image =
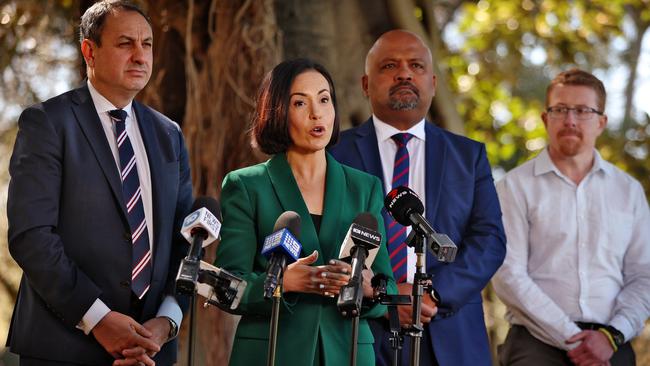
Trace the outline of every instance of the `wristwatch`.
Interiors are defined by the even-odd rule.
[[[608,331],[612,337],[613,340],[617,348],[621,347],[625,342],[625,340],[624,336],[619,330],[614,327],[610,325],[608,325],[603,328]]]
[[[179,332],[179,328],[175,321],[171,318],[167,316],[162,316],[169,322],[170,328],[170,329],[167,340],[168,341],[173,339],[177,336]]]
[[[441,300],[441,298],[439,294],[435,289],[431,287],[431,289],[429,293],[430,297],[432,300],[436,305],[436,306],[440,304]]]

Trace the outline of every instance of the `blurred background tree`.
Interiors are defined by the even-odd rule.
[[[359,86],[366,52],[380,34],[392,28],[404,28],[419,34],[432,49],[439,88],[429,115],[439,126],[486,143],[495,178],[533,156],[547,144],[541,118],[546,85],[557,72],[575,66],[592,71],[605,82],[609,96],[607,108],[610,123],[598,146],[602,155],[640,180],[649,194],[650,107],[642,99],[650,90],[650,41],[647,36],[650,23],[650,0],[499,1],[427,0],[243,0],[140,1],[152,16],[155,39],[154,74],[139,98],[181,123],[190,151],[195,194],[219,197],[221,180],[228,171],[263,160],[264,156],[250,148],[246,132],[258,85],[265,73],[283,58],[302,56],[319,60],[334,74],[343,125],[347,127],[364,122],[371,113]],[[82,0],[0,0],[0,202],[3,212],[0,218],[0,311],[0,342],[5,338],[21,272],[7,253],[5,211],[8,160],[12,149],[18,115],[25,106],[68,90],[82,81],[83,71],[76,32],[79,17],[94,1]],[[217,310],[198,308],[197,365],[225,365],[237,318]],[[508,328],[503,319],[505,309],[489,288],[484,292],[487,323],[493,347],[502,341]],[[650,364],[650,332],[647,328],[635,342],[640,364]],[[185,340],[179,363],[184,365],[188,347]],[[207,252],[208,259],[214,258],[214,246]],[[187,321],[181,336],[187,339]]]

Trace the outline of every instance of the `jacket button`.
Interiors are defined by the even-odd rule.
[[[131,243],[131,234],[129,232],[125,232],[123,235],[123,238],[126,243]]]
[[[127,280],[128,281],[122,281],[120,282],[120,286],[124,287],[125,288],[130,288],[131,286],[131,282]]]

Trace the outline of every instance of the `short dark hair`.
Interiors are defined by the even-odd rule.
[[[340,123],[337,111],[337,104],[334,84],[331,76],[324,66],[306,58],[298,58],[284,61],[276,66],[266,76],[259,90],[256,108],[251,124],[251,130],[252,146],[259,147],[262,152],[270,155],[285,152],[292,143],[288,127],[288,115],[291,86],[298,75],[311,70],[318,72],[326,79],[329,85],[331,98],[335,114],[334,125],[332,135],[327,147],[334,145],[339,139]]]
[[[601,112],[603,112],[605,108],[606,98],[606,92],[603,83],[596,77],[592,74],[583,70],[577,68],[573,68],[566,71],[559,73],[550,83],[547,88],[546,95],[546,105],[548,108],[549,97],[550,93],[555,86],[560,85],[564,85],[583,86],[588,87],[595,91],[597,98],[597,109]]]
[[[106,20],[106,16],[116,10],[131,11],[137,12],[144,17],[151,27],[152,23],[150,17],[137,5],[133,2],[125,0],[102,0],[94,4],[85,11],[81,18],[80,27],[80,43],[85,39],[89,39],[101,47],[101,33]]]

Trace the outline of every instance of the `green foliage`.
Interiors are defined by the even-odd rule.
[[[482,0],[478,2],[466,2],[457,10],[455,18],[446,31],[454,34],[446,37],[448,52],[441,61],[446,66],[452,86],[459,97],[458,110],[466,124],[465,128],[469,137],[485,142],[492,165],[508,171],[538,153],[546,145],[546,133],[540,116],[544,107],[546,85],[555,74],[570,67],[577,67],[596,72],[624,62],[612,52],[612,40],[627,37],[623,32],[623,23],[634,17],[650,20],[650,1],[614,0],[570,1],[557,0],[490,1]],[[650,197],[650,166],[647,155],[650,150],[649,121],[647,115],[644,121],[634,121],[633,128],[625,131],[610,128],[600,138],[598,148],[603,156],[641,181]]]
[[[4,111],[7,106],[25,105],[55,94],[52,90],[60,77],[61,73],[70,72],[78,60],[78,55],[74,46],[74,24],[69,21],[73,17],[77,1],[67,0],[0,0],[0,62],[0,113],[0,131],[15,118],[15,111]]]

